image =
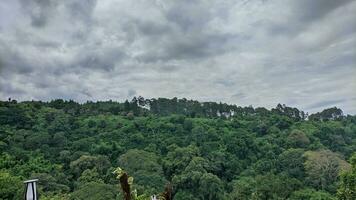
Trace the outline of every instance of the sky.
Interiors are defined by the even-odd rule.
[[[356,114],[356,0],[350,0],[174,0],[0,0],[0,99],[6,100],[10,97],[19,101],[30,100],[72,99],[81,102],[103,100],[123,101],[140,95],[146,98],[175,97],[206,101],[224,102],[237,105],[272,108],[281,103],[312,113],[334,106],[340,107],[346,114]]]

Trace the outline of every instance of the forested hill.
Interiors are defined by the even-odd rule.
[[[273,114],[286,116],[296,121],[308,119],[319,120],[333,120],[345,117],[341,109],[335,107],[307,116],[309,114],[294,108],[279,104],[274,108],[270,110],[262,107],[254,108],[252,106],[244,107],[223,103],[209,102],[201,102],[192,100],[172,98],[172,99],[161,98],[155,99],[145,99],[142,97],[135,97],[130,101],[127,100],[123,103],[110,101],[88,102],[81,104],[71,100],[68,101],[59,99],[48,102],[33,101],[20,103],[20,104],[30,106],[37,108],[42,107],[48,107],[62,110],[66,113],[74,116],[81,115],[94,115],[105,114],[124,115],[129,113],[138,116],[146,116],[149,114],[155,114],[161,116],[167,116],[173,114],[183,115],[188,117],[221,118],[239,117],[259,115],[260,116],[268,116]],[[9,99],[9,101],[3,102],[0,101],[0,106],[3,106],[18,105],[17,101]]]
[[[350,160],[353,154],[356,163],[356,116],[344,115],[340,109],[334,107],[311,115],[297,109],[282,105],[270,110],[264,108],[242,107],[220,103],[204,102],[182,99],[146,99],[140,97],[121,103],[111,101],[78,103],[73,101],[56,100],[48,102],[30,101],[26,102],[0,101],[0,199],[21,199],[23,190],[22,180],[38,177],[41,199],[80,199],[93,200],[122,199],[118,181],[112,173],[116,167],[121,167],[134,177],[134,186],[139,194],[148,195],[161,193],[167,182],[171,182],[174,190],[174,200],[181,200],[293,199],[353,199],[355,194],[348,189],[356,177],[356,166],[351,170]]]

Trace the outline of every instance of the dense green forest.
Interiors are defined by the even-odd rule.
[[[22,199],[23,187],[22,180],[38,177],[41,199],[63,199],[94,200],[123,199],[119,184],[113,172],[118,167],[124,168],[134,179],[134,185],[139,194],[149,195],[161,193],[168,182],[172,183],[175,200],[196,200],[281,199],[304,200],[355,199],[356,165],[356,116],[344,115],[340,109],[334,107],[321,112],[309,115],[295,108],[279,105],[273,109],[242,107],[220,103],[207,102],[203,103],[185,99],[146,99],[140,97],[121,103],[111,101],[78,103],[73,101],[55,100],[48,102],[33,101],[19,102],[14,100],[0,101],[0,199]]]

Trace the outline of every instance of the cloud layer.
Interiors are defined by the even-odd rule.
[[[273,107],[280,102],[311,112],[317,111],[329,106],[339,106],[347,113],[356,114],[356,2],[351,0],[297,0],[217,0],[181,0],[177,1],[147,0],[128,1],[120,0],[6,0],[0,4],[0,99],[6,99],[10,97],[21,100],[47,100],[57,98],[73,99],[78,101],[111,99],[121,101],[139,94],[147,98],[156,97],[183,97],[206,101],[220,101],[242,105]]]

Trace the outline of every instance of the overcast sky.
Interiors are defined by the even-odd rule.
[[[114,100],[121,101],[140,95],[146,98],[173,97],[193,99],[203,101],[218,101],[240,105],[262,106],[270,108],[282,103],[310,112],[319,111],[328,107],[337,106],[343,109],[345,113],[356,114],[356,0],[350,0],[192,0],[14,0],[0,0],[0,99],[35,100],[48,100],[57,98],[72,99],[82,102],[89,100]]]

